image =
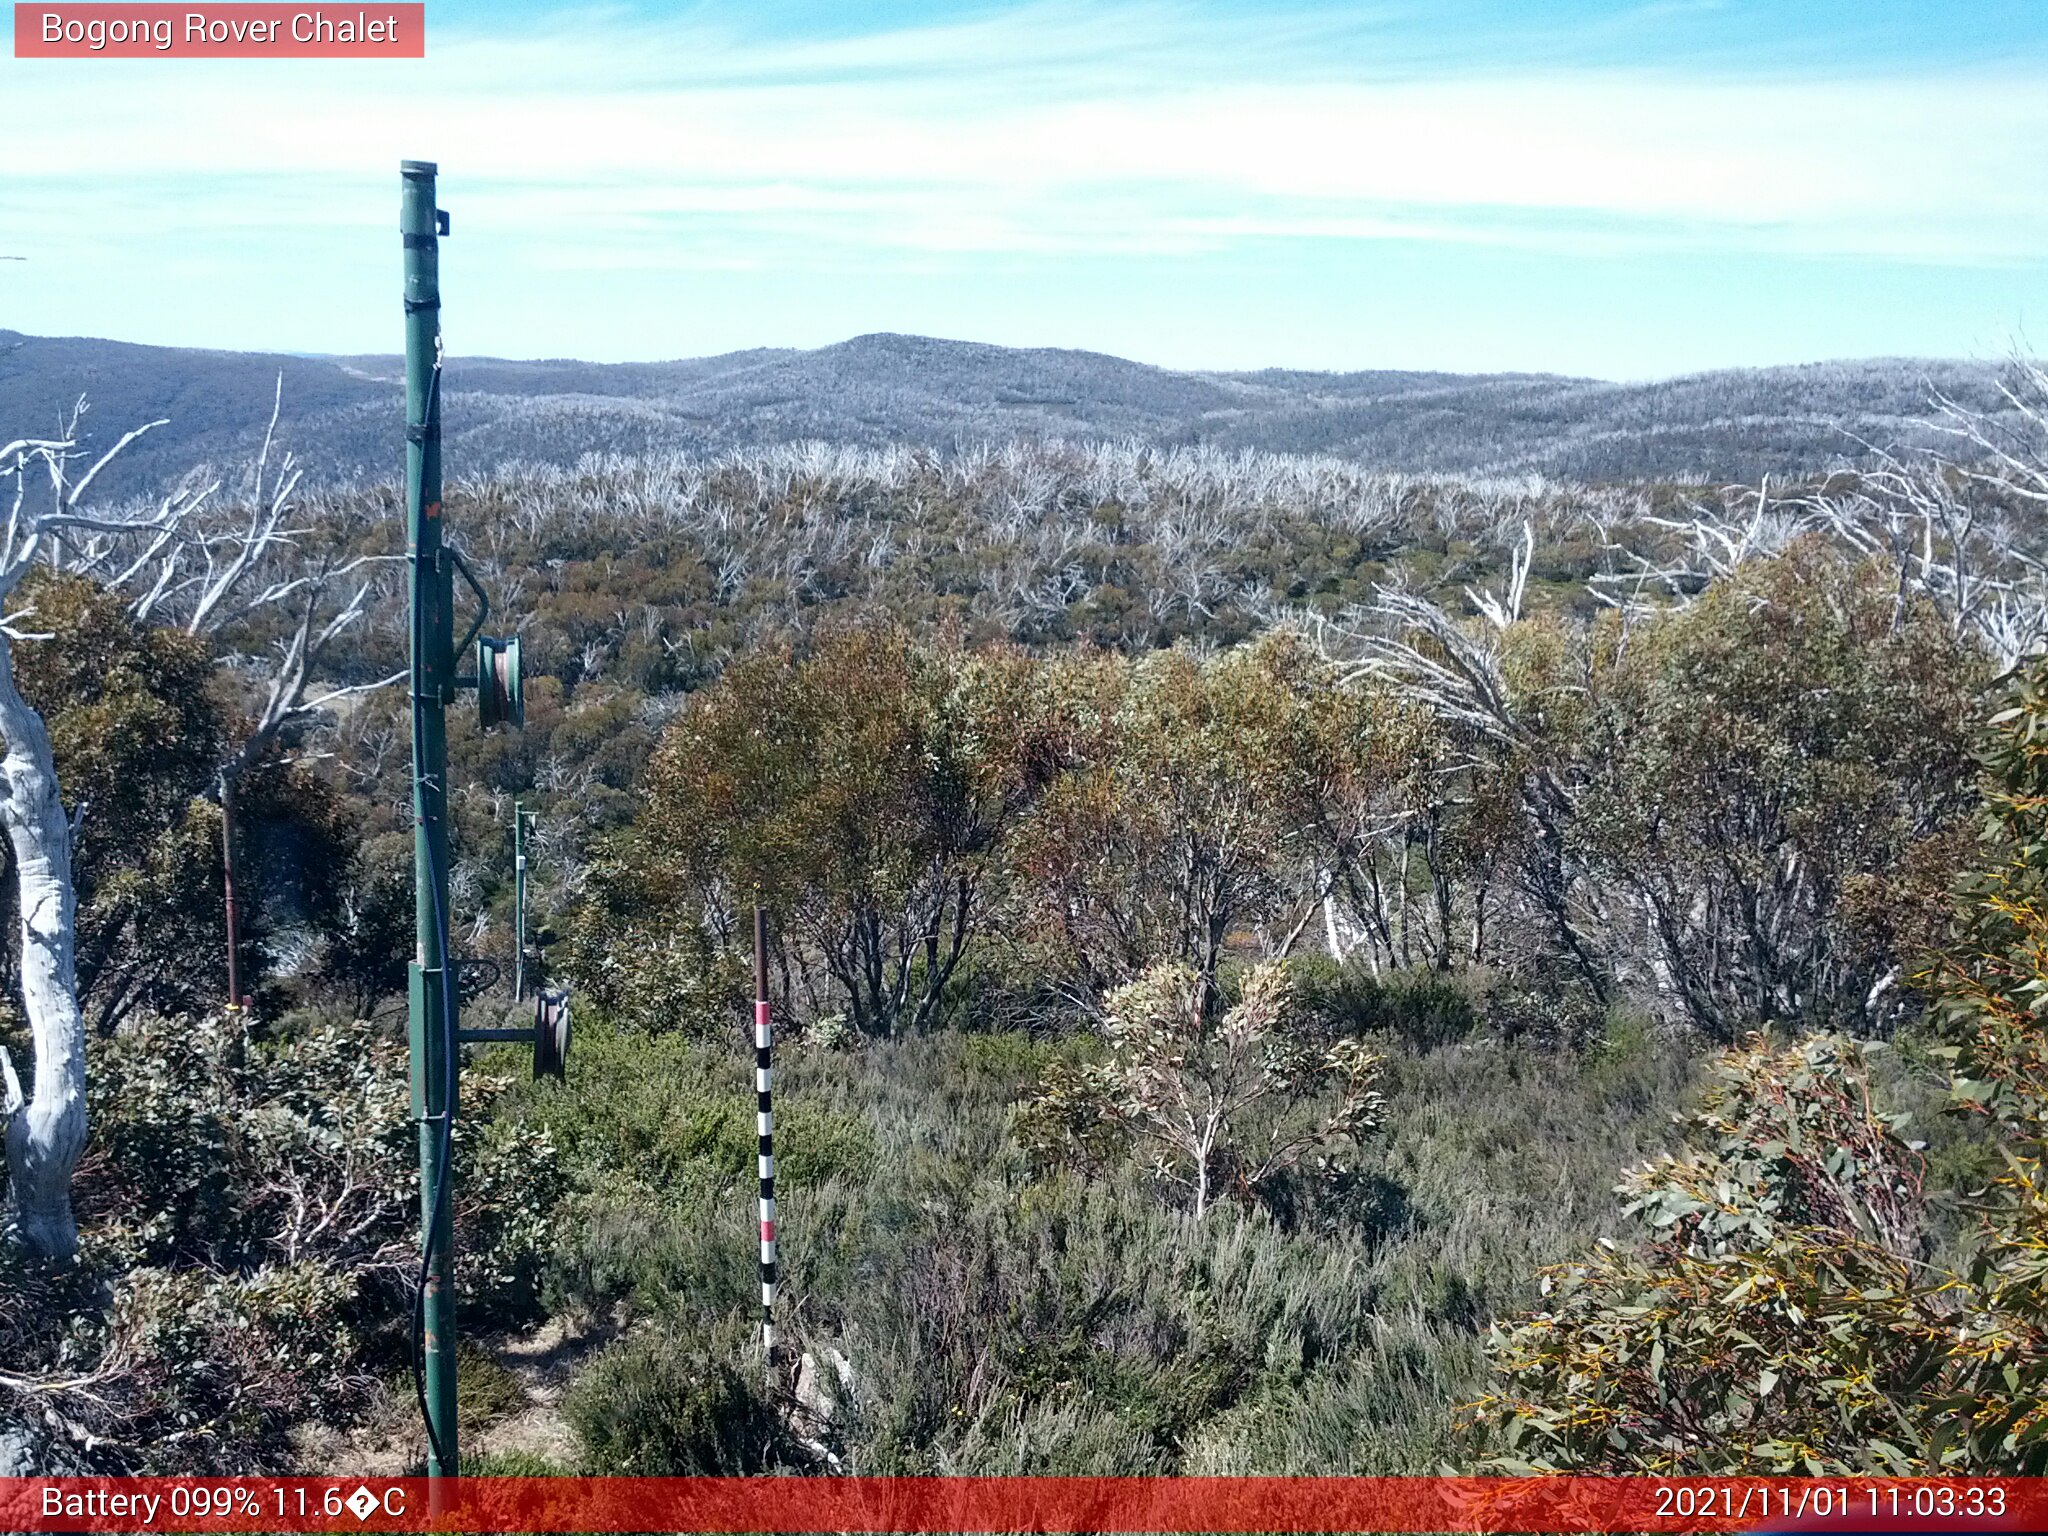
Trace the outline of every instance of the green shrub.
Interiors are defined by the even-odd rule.
[[[1986,752],[1988,805],[1980,867],[1966,878],[1960,923],[1916,979],[1936,1000],[1912,1053],[1948,1076],[1948,1108],[1977,1122],[2003,1164],[1991,1185],[1967,1190],[1977,1229],[1967,1244],[1926,1216],[1921,1144],[1902,1139],[1903,1116],[1875,1108],[1863,1052],[1827,1035],[1775,1053],[1757,1041],[1721,1061],[1716,1087],[1690,1125],[1692,1146],[1631,1171],[1622,1188],[1649,1233],[1548,1275],[1544,1304],[1497,1331],[1491,1345],[1499,1381],[1473,1408],[1503,1470],[1579,1468],[1667,1473],[2039,1473],[2048,1468],[2048,1177],[2048,1036],[2041,1024],[2048,907],[2048,673],[2023,679]],[[1979,1138],[1949,1138],[1948,1168],[1977,1181]]]
[[[1492,971],[1478,982],[1479,1006],[1490,1031],[1500,1040],[1576,1050],[1583,1049],[1601,1036],[1607,1021],[1608,1008],[1575,966],[1551,957],[1512,972]]]
[[[784,1461],[781,1421],[756,1384],[725,1359],[712,1359],[690,1340],[669,1332],[651,1332],[618,1342],[601,1355],[567,1398],[564,1411],[581,1444],[587,1473],[618,1476],[726,1476],[765,1472]]]
[[[368,1024],[300,1019],[282,1039],[257,1039],[243,1016],[189,1020],[136,1019],[90,1054],[88,1087],[96,1110],[77,1189],[85,1243],[66,1306],[43,1309],[4,1337],[14,1369],[92,1382],[83,1394],[53,1389],[66,1412],[101,1435],[129,1470],[262,1467],[281,1454],[290,1425],[309,1416],[333,1422],[369,1400],[375,1364],[402,1351],[418,1237],[418,1154],[402,1049]],[[466,1308],[511,1321],[531,1307],[552,1237],[551,1212],[562,1186],[553,1144],[543,1129],[492,1116],[506,1080],[479,1069],[465,1076],[466,1118],[457,1123],[457,1275]]]
[[[1589,1077],[1622,1075],[1655,1050],[1655,1023],[1646,1015],[1638,1011],[1616,1008],[1607,1013],[1598,1032],[1590,1041],[1582,1059],[1582,1072]]]
[[[673,1035],[650,1036],[612,1025],[600,1017],[579,1029],[566,1086],[544,1083],[522,1086],[507,1103],[515,1117],[550,1136],[583,1187],[630,1185],[674,1198],[734,1187],[754,1179],[757,1146],[752,1051],[741,1047],[736,1030],[726,1046]],[[778,1105],[778,1178],[792,1188],[838,1176],[859,1177],[873,1167],[874,1135],[863,1115],[820,1105],[800,1094],[784,1094]]]
[[[1934,1465],[1911,1402],[1941,1374],[1940,1301],[1915,1278],[1922,1213],[1919,1164],[1892,1119],[1871,1108],[1857,1049],[1828,1035],[1776,1053],[1757,1040],[1718,1063],[1715,1086],[1690,1124],[1691,1146],[1631,1171],[1622,1187],[1648,1236],[1547,1274],[1537,1311],[1495,1331],[1489,1345],[1501,1385],[1475,1406],[1476,1422],[1494,1433],[1502,1470],[1584,1468],[1680,1475],[1762,1469],[1778,1473],[1919,1472]]]
[[[1428,1050],[1464,1041],[1478,1028],[1481,1018],[1468,992],[1449,976],[1429,971],[1391,972],[1380,984],[1374,1027],[1388,1031],[1415,1050]]]
[[[567,969],[580,998],[624,1026],[651,1035],[676,1033],[707,1040],[719,1037],[747,993],[744,969],[736,953],[720,946],[698,925],[672,915],[659,924],[631,919],[648,911],[650,881],[642,869],[620,863],[600,863],[592,877],[600,896],[578,909],[569,929]]]
[[[473,1453],[465,1451],[462,1460],[461,1474],[466,1478],[489,1477],[521,1478],[565,1476],[573,1475],[573,1469],[543,1454],[521,1450],[487,1451]]]
[[[1467,989],[1455,978],[1428,969],[1393,971],[1376,975],[1360,960],[1339,964],[1324,956],[1305,956],[1290,961],[1290,974],[1295,977],[1305,1024],[1332,1035],[1386,1034],[1419,1051],[1464,1041],[1479,1027],[1480,1016]]]
[[[1047,1046],[1019,1031],[969,1036],[962,1043],[962,1065],[968,1071],[1020,1089],[1040,1071],[1049,1053]]]

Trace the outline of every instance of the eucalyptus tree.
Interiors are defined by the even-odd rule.
[[[715,996],[737,933],[735,914],[758,899],[776,912],[779,972],[815,1015],[843,1011],[860,1032],[885,1036],[932,1025],[966,953],[993,921],[1009,871],[1005,856],[1018,823],[1072,753],[1072,719],[1043,668],[1016,649],[972,651],[949,640],[920,641],[898,626],[867,626],[821,636],[807,654],[769,649],[734,664],[671,723],[648,769],[645,804],[633,835],[591,877],[597,900],[575,940],[580,975],[601,1005],[656,1027],[674,1028]]]
[[[1809,527],[1783,543],[1754,514],[1736,528],[1708,530],[1730,561],[1697,595],[1681,591],[1662,604],[1638,598],[1589,620],[1553,612],[1522,614],[1512,578],[1507,595],[1473,594],[1471,618],[1411,591],[1384,590],[1372,609],[1323,629],[1324,645],[1348,667],[1352,686],[1388,691],[1431,716],[1440,733],[1435,772],[1514,802],[1506,821],[1474,804],[1495,856],[1468,862],[1468,880],[1504,866],[1534,929],[1534,954],[1567,961],[1597,1003],[1632,990],[1723,1040],[1766,1020],[1882,1030],[1899,1017],[1901,969],[1916,913],[1939,887],[1969,798],[1968,726],[1975,697],[1992,672],[1984,652],[1921,593],[1899,600],[1892,568]]]
[[[71,863],[76,826],[62,799],[48,726],[16,686],[13,646],[35,638],[29,612],[19,609],[0,618],[0,819],[11,845],[18,896],[21,995],[31,1037],[32,1081],[26,1092],[11,1057],[0,1048],[0,1113],[4,1113],[11,1230],[25,1251],[42,1260],[67,1261],[76,1251],[77,1232],[70,1201],[70,1178],[86,1139],[85,1024],[78,1001],[75,962],[76,900]],[[13,597],[37,562],[63,558],[66,540],[106,538],[143,541],[129,568],[139,571],[174,538],[202,492],[188,482],[153,505],[105,518],[80,509],[96,477],[121,450],[159,422],[132,430],[79,475],[76,429],[82,405],[57,438],[18,438],[0,447],[0,483],[11,489],[5,532],[0,534],[0,605]]]
[[[1589,636],[1591,687],[1582,743],[1573,768],[1580,812],[1566,836],[1604,895],[1617,932],[1642,935],[1633,958],[1692,1022],[1724,1040],[1764,1020],[1883,1033],[1900,1018],[1914,911],[1941,897],[1972,802],[1971,727],[1994,664],[1928,600],[1910,594],[1902,606],[1888,567],[1808,534],[1771,559],[1748,562],[1684,607],[1635,620],[1624,644],[1614,617]]]
[[[1205,658],[1183,648],[1129,660],[1104,654],[1048,663],[1084,723],[1080,751],[1020,828],[1017,853],[1022,910],[1063,972],[1061,981],[1086,1009],[1157,961],[1184,961],[1212,989],[1229,945],[1246,940],[1267,956],[1292,950],[1319,908],[1317,802],[1328,768],[1320,753],[1333,748],[1348,762],[1356,745],[1319,729],[1314,656],[1289,635]]]
[[[1519,855],[1510,868],[1522,905],[1534,915],[1549,947],[1565,958],[1595,996],[1605,1000],[1609,975],[1602,939],[1603,915],[1576,844],[1567,835],[1579,812],[1581,791],[1569,762],[1570,744],[1586,696],[1585,653],[1555,616],[1523,616],[1531,538],[1512,564],[1504,592],[1469,594],[1480,617],[1460,617],[1434,599],[1400,585],[1383,586],[1372,603],[1309,626],[1344,687],[1389,694],[1435,721],[1439,735],[1426,770],[1446,783],[1468,783],[1478,824],[1489,826],[1494,846],[1474,861],[1476,870],[1495,871],[1490,855],[1511,848]],[[1525,831],[1518,839],[1501,827],[1503,796],[1515,803]],[[1482,896],[1473,906],[1472,948],[1481,948],[1485,923]],[[1454,898],[1440,887],[1438,905],[1447,912]],[[1354,893],[1354,914],[1364,905]]]

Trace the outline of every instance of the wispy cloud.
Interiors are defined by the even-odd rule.
[[[819,327],[869,328],[881,317],[861,294],[925,272],[946,277],[960,307],[929,317],[906,299],[887,324],[999,331],[1019,273],[1031,274],[1046,312],[1126,312],[1102,263],[1206,274],[1210,336],[1274,321],[1299,326],[1269,275],[1296,272],[1341,293],[1346,263],[1469,254],[1468,273],[1594,257],[1739,265],[1784,258],[1913,267],[1946,274],[2025,271],[2048,247],[2048,105],[2038,53],[1830,51],[1807,37],[1753,38],[1757,0],[1567,0],[1537,9],[1483,0],[1390,0],[1255,10],[1189,0],[1032,0],[888,26],[834,13],[837,35],[775,29],[759,9],[493,11],[487,23],[432,24],[428,62],[0,61],[0,229],[31,258],[0,293],[70,318],[9,311],[0,324],[112,326],[158,286],[208,304],[251,292],[301,335],[297,285],[322,281],[338,316],[369,304],[385,271],[394,161],[418,154],[442,161],[460,245],[502,333],[529,334],[540,294],[567,348],[619,330],[602,306],[664,302],[669,274],[746,274]],[[1238,260],[1269,274],[1227,321],[1215,309]],[[782,338],[753,314],[730,319],[731,345]],[[181,335],[224,334],[222,322],[192,319]],[[575,287],[552,280],[577,272],[616,281]],[[1152,350],[1199,345],[1175,329]]]
[[[1517,69],[1501,58],[1457,72],[1417,75],[1399,31],[1364,14],[1221,18],[1143,2],[1118,6],[1032,5],[966,20],[822,41],[756,39],[705,21],[654,22],[599,10],[542,16],[509,33],[435,36],[432,66],[109,62],[14,67],[0,101],[0,193],[90,240],[118,220],[172,228],[192,220],[192,178],[210,175],[226,201],[242,176],[276,178],[264,204],[235,210],[239,223],[318,219],[339,185],[364,184],[401,153],[436,153],[473,193],[471,217],[530,230],[538,248],[573,214],[581,237],[615,234],[650,261],[684,264],[728,238],[808,239],[885,251],[1181,250],[1244,238],[1467,240],[1478,244],[1769,249],[1967,263],[2026,259],[2048,242],[2048,99],[2031,67],[1810,79],[1704,77],[1677,68]]]

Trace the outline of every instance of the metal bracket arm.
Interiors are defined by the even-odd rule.
[[[461,640],[454,646],[452,654],[457,658],[466,655],[480,633],[491,611],[486,593],[456,549],[444,544],[442,552],[478,600],[479,608],[475,619]]]

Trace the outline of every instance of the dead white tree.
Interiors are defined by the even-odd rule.
[[[1521,874],[1526,893],[1596,997],[1607,997],[1607,982],[1589,913],[1583,872],[1569,850],[1567,829],[1577,814],[1577,792],[1547,765],[1537,745],[1538,732],[1517,702],[1508,677],[1504,647],[1508,630],[1518,618],[1533,550],[1533,533],[1513,555],[1504,594],[1470,593],[1482,616],[1476,623],[1460,619],[1433,600],[1399,586],[1380,586],[1372,603],[1330,620],[1310,617],[1307,628],[1347,686],[1378,685],[1427,710],[1465,747],[1440,767],[1445,773],[1514,774],[1523,812],[1536,835]]]
[[[1855,474],[1774,499],[1768,479],[1755,488],[1728,487],[1717,505],[1696,505],[1690,518],[1666,519],[1643,512],[1602,538],[1619,567],[1592,577],[1593,594],[1616,607],[1642,610],[1682,604],[1752,562],[1776,557],[1798,538],[1816,537],[1890,569],[1895,583],[1894,622],[1903,623],[1909,603],[1929,603],[1956,634],[1975,638],[2004,669],[2048,645],[2048,543],[2039,532],[2041,508],[2048,507],[2048,368],[2017,358],[2000,387],[2002,409],[1987,412],[1936,393],[1937,424],[1953,447],[1897,450],[1858,440],[1871,464]]]
[[[1469,586],[1465,588],[1466,595],[1483,617],[1497,629],[1503,631],[1521,618],[1530,568],[1533,561],[1535,538],[1533,522],[1525,519],[1522,525],[1522,539],[1510,552],[1510,567],[1502,594],[1497,597],[1490,590],[1476,591]]]
[[[134,593],[129,610],[138,621],[172,625],[193,636],[228,637],[261,619],[282,622],[249,732],[217,770],[218,787],[226,792],[287,726],[320,714],[349,696],[390,685],[407,675],[402,671],[359,684],[322,686],[318,680],[332,645],[370,612],[380,574],[403,558],[395,552],[349,552],[341,506],[306,509],[298,498],[303,473],[288,451],[272,466],[281,406],[281,373],[262,445],[238,494],[229,502],[216,498],[217,482],[176,527],[160,531],[120,522],[67,563],[68,567]]]
[[[0,618],[0,816],[11,845],[18,889],[21,992],[32,1041],[32,1086],[26,1094],[11,1058],[0,1048],[0,1089],[10,1194],[7,1224],[23,1250],[43,1261],[68,1261],[76,1252],[77,1233],[70,1202],[70,1179],[86,1137],[85,1036],[75,977],[75,892],[70,861],[74,826],[63,805],[47,724],[19,692],[13,672],[13,643],[38,637],[21,627],[32,614],[26,608]],[[79,512],[80,503],[105,465],[157,422],[129,432],[74,481],[76,426],[82,401],[59,438],[15,440],[0,448],[0,486],[12,481],[9,510],[0,545],[0,608],[4,606],[36,563],[62,557],[66,538],[123,537],[160,550],[208,493],[188,484],[151,507],[108,519]],[[40,471],[48,484],[31,491]]]
[[[1690,518],[1672,519],[1642,513],[1632,531],[1639,535],[1660,535],[1657,552],[1650,555],[1619,541],[1610,541],[1605,548],[1629,568],[1594,574],[1588,585],[1592,595],[1617,608],[1652,611],[1666,604],[1682,606],[1715,582],[1726,579],[1751,561],[1775,557],[1814,524],[1806,504],[1772,499],[1769,478],[1765,477],[1754,490],[1740,485],[1723,489],[1721,506],[1696,505]],[[1738,510],[1746,503],[1751,507],[1746,518]]]
[[[237,787],[289,728],[319,717],[350,696],[392,685],[406,675],[403,670],[365,682],[324,686],[319,681],[332,645],[370,612],[381,572],[403,557],[393,553],[352,551],[349,536],[360,532],[340,505],[306,509],[298,498],[303,473],[290,452],[277,453],[282,381],[280,373],[261,448],[232,499],[218,498],[216,481],[175,526],[161,529],[120,522],[98,532],[64,562],[67,568],[134,593],[128,609],[138,621],[169,625],[219,642],[256,630],[274,630],[269,658],[246,669],[259,677],[248,729],[213,769],[211,793],[221,808],[224,869],[233,869]],[[240,939],[231,885],[226,946],[231,955],[239,954]],[[231,965],[231,993],[240,994]]]

